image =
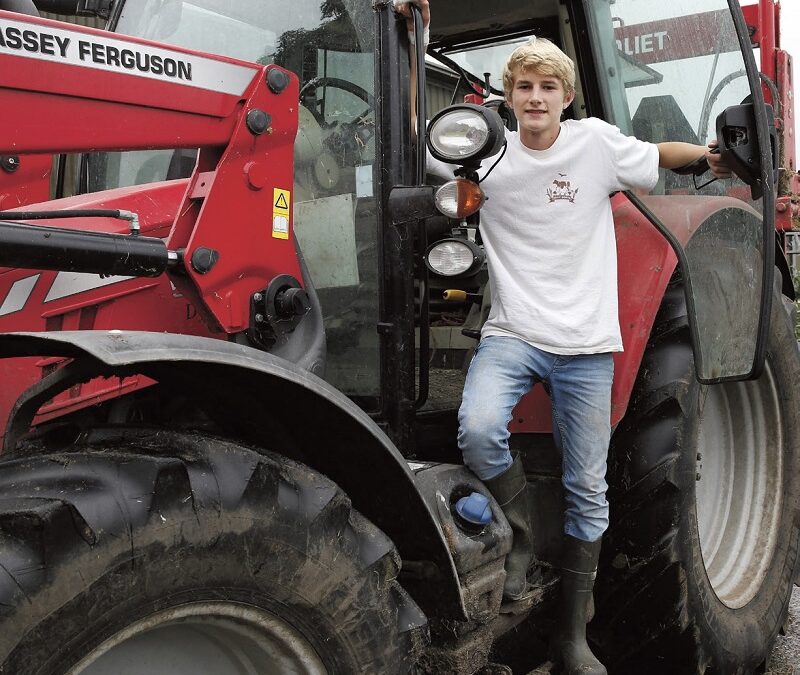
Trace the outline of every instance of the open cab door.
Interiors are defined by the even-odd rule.
[[[705,144],[717,140],[722,153],[736,174],[735,178],[709,182],[713,175],[680,175],[663,170],[657,187],[648,194],[628,194],[673,246],[683,274],[697,379],[704,384],[758,378],[764,367],[774,272],[775,152],[774,123],[771,108],[766,107],[747,29],[737,0],[698,0],[666,3],[661,0],[622,0],[612,3],[584,0],[597,72],[605,74],[598,83],[607,118],[626,133],[651,142],[676,141]]]

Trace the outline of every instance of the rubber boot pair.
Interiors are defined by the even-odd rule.
[[[528,587],[527,580],[527,573],[533,557],[533,538],[528,504],[526,475],[520,457],[516,456],[511,465],[503,474],[484,482],[500,506],[513,532],[513,542],[512,549],[506,557],[505,566],[506,575],[503,592],[503,597],[508,600],[518,600],[525,596]]]
[[[561,597],[558,622],[554,637],[551,641],[551,657],[560,667],[559,673],[566,675],[607,675],[607,670],[597,659],[591,651],[586,640],[586,625],[593,613],[593,601],[592,596],[601,544],[601,538],[594,542],[586,542],[565,534],[562,552]]]

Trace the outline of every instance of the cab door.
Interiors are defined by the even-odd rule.
[[[628,195],[671,243],[682,267],[698,379],[704,383],[756,378],[763,371],[774,265],[774,208],[773,131],[770,109],[766,108],[746,26],[737,0],[615,0],[583,0],[605,116],[625,133],[650,142],[679,141],[702,144],[719,140],[731,162],[739,162],[739,177],[707,183],[713,175],[683,176],[662,169],[657,187],[649,193]]]

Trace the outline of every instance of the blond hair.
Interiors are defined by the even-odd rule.
[[[562,82],[566,95],[574,94],[576,77],[574,63],[565,53],[552,42],[544,38],[533,37],[532,39],[515,49],[508,58],[503,70],[503,83],[506,96],[510,96],[514,83],[514,70],[519,67],[521,71],[532,70],[543,76],[556,77]]]

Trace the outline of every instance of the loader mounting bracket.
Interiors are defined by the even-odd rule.
[[[311,309],[310,297],[295,277],[286,274],[274,277],[265,289],[252,294],[250,304],[250,325],[248,336],[252,343],[266,350],[270,350],[275,343],[284,341],[289,333],[293,332],[301,320]]]

